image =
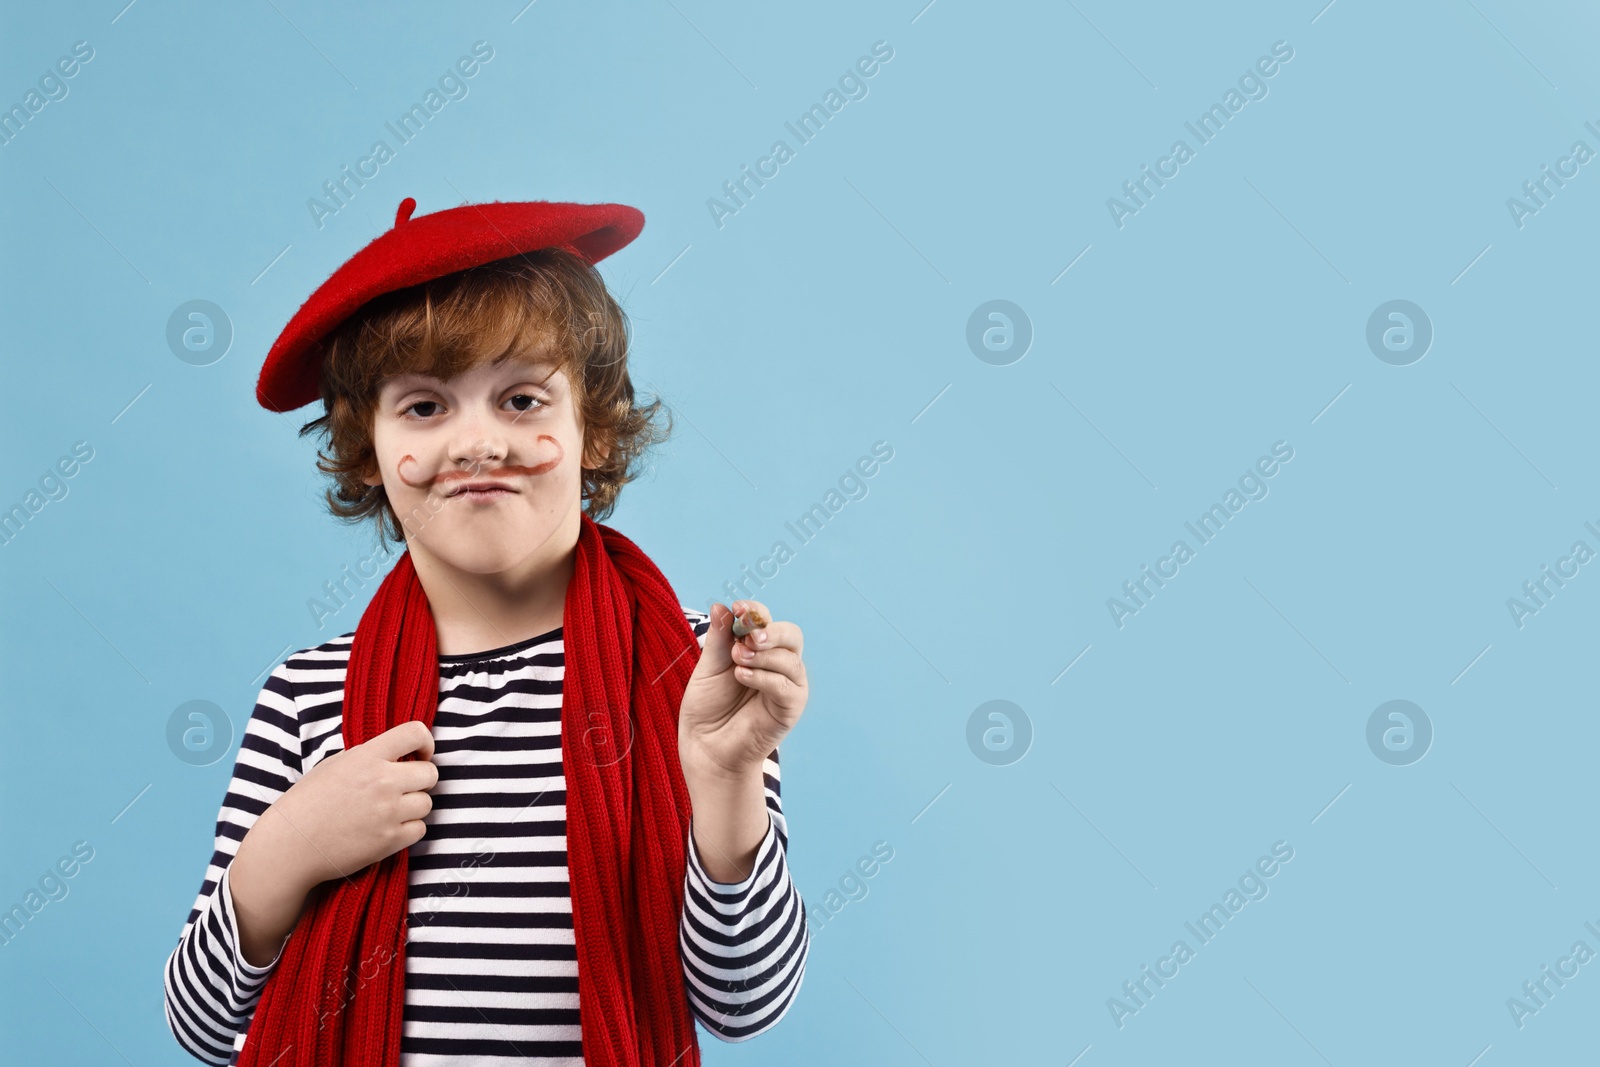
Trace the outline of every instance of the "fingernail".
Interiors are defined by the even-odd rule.
[[[754,634],[754,638],[757,644],[761,644],[763,645],[767,642],[768,636],[765,630],[756,630]]]

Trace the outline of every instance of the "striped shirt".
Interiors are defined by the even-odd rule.
[[[566,795],[562,769],[560,722],[564,661],[561,629],[472,655],[439,655],[440,695],[433,730],[438,777],[424,837],[409,848],[409,898],[401,1059],[405,1067],[463,1067],[517,1063],[583,1067],[576,955],[566,851]],[[212,1065],[235,1064],[264,984],[277,961],[258,968],[243,960],[227,870],[239,844],[261,813],[317,762],[343,749],[340,712],[353,631],[290,656],[270,673],[247,727],[217,822],[214,849],[199,894],[164,972],[166,1018],[176,1038],[192,1055]],[[786,865],[787,828],[780,801],[778,752],[762,765],[769,825],[751,875],[737,884],[711,881],[689,832],[679,941],[689,1006],[702,1025],[722,1041],[740,1042],[771,1028],[785,1014],[801,984],[809,947],[807,917]],[[683,608],[703,649],[710,615]]]

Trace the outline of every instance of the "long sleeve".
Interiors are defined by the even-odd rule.
[[[709,1031],[725,1042],[742,1042],[773,1027],[787,1011],[801,984],[809,948],[809,931],[802,899],[791,878],[786,861],[787,826],[781,803],[779,752],[775,749],[763,762],[764,793],[770,828],[758,848],[753,873],[740,883],[718,883],[709,877],[695,843],[691,818],[679,944],[691,1010]],[[702,649],[709,626],[709,614],[686,610]]]
[[[786,862],[787,826],[781,807],[778,756],[776,749],[763,763],[766,803],[770,820],[769,831],[758,848],[754,871],[742,882],[730,884],[710,880],[694,842],[691,818],[680,946],[691,1008],[705,1027],[724,1042],[744,1041],[773,1027],[786,1013],[802,982],[809,946],[809,930],[801,897],[792,881]]]
[[[208,1064],[225,1065],[232,1059],[237,1035],[246,1027],[277,959],[258,969],[243,960],[228,874],[229,866],[243,838],[259,816],[301,776],[302,754],[295,700],[285,663],[276,667],[266,681],[244,733],[230,783],[217,819],[214,849],[196,901],[164,969],[165,1015],[176,1040],[192,1055]]]

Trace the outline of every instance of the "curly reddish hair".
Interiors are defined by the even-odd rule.
[[[381,385],[389,377],[412,372],[448,380],[478,365],[535,353],[568,373],[585,445],[584,460],[604,454],[599,466],[582,468],[583,509],[597,522],[610,516],[622,486],[638,477],[637,462],[651,446],[667,439],[673,430],[670,409],[663,428],[657,420],[664,405],[658,396],[645,406],[637,404],[627,365],[630,334],[627,318],[592,263],[572,253],[554,247],[493,261],[374,298],[332,331],[324,341],[320,388],[325,414],[301,427],[299,435],[324,434],[327,450],[318,452],[317,468],[334,479],[325,496],[331,514],[349,523],[374,520],[381,540],[404,541],[404,525],[381,485],[368,485],[362,480],[378,471],[372,430]]]

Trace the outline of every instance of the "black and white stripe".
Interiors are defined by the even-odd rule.
[[[518,1062],[582,1067],[577,972],[565,843],[566,800],[559,743],[564,644],[559,629],[522,642],[471,655],[440,656],[440,698],[433,731],[439,776],[424,838],[411,848],[402,1061],[408,1067],[445,1067]],[[240,956],[227,867],[255,818],[318,761],[342,750],[340,709],[353,631],[288,657],[268,678],[246,730],[217,823],[214,851],[194,907],[165,969],[166,1015],[176,1039],[199,1060],[219,1065],[234,1063],[271,967],[253,968]],[[702,1025],[723,1041],[744,1041],[772,1027],[785,1014],[803,979],[810,939],[802,901],[788,873],[777,752],[763,766],[770,825],[751,876],[736,885],[711,881],[689,836],[680,943],[689,1004]],[[709,615],[683,609],[703,647]]]

